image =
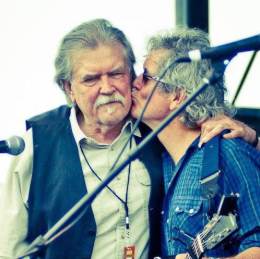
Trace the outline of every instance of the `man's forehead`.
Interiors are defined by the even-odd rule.
[[[103,72],[108,72],[106,73],[110,72],[117,71],[123,72],[126,71],[127,66],[124,64],[117,64],[117,65],[109,67],[110,68],[102,69]],[[88,75],[93,75],[100,74],[102,70],[89,67],[87,67],[84,69],[84,73]]]
[[[154,69],[161,65],[161,63],[164,59],[168,57],[170,53],[170,51],[166,49],[156,49],[158,50],[154,50],[145,55],[144,67],[148,69]]]
[[[72,61],[73,59],[72,66],[75,73],[75,71],[82,72],[92,74],[110,72],[108,71],[120,70],[124,70],[128,68],[128,64],[125,57],[123,53],[119,53],[115,49],[111,51],[110,50],[106,48],[107,49],[96,49],[90,50],[92,49],[81,50],[75,53],[73,56]]]
[[[148,71],[155,70],[156,70],[159,65],[159,57],[157,56],[151,55],[147,55],[143,65],[144,69]]]

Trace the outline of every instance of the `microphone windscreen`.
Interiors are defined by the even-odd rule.
[[[25,147],[25,143],[23,139],[24,138],[22,138],[18,136],[14,136],[10,137],[10,138],[6,140],[9,150],[9,152],[8,153],[12,155],[18,155],[23,152],[23,151]]]

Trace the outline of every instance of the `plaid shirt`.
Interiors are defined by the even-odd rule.
[[[200,233],[208,221],[205,199],[201,198],[201,188],[200,184],[204,147],[198,149],[198,139],[196,139],[189,148],[186,153],[176,166],[168,154],[163,153],[164,177],[165,189],[166,195],[164,203],[163,218],[163,227],[164,231],[163,240],[163,253],[166,255],[175,255],[187,252],[187,246],[182,242],[176,239],[178,235],[178,230],[183,230],[186,234],[186,241],[190,244],[192,240],[187,236],[194,237]],[[236,254],[248,248],[256,246],[260,246],[260,179],[260,152],[241,140],[237,139],[227,140],[221,138],[220,145],[220,170],[221,168],[220,185],[221,194],[215,197],[219,197],[223,194],[238,193],[237,209],[239,217],[239,227],[238,236],[241,237],[240,241],[233,243],[232,247],[226,248],[219,246],[205,254],[208,256],[229,256],[232,254]],[[259,232],[249,233],[253,230],[256,230],[257,227]]]

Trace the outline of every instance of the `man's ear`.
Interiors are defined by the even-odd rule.
[[[176,109],[177,108],[184,102],[187,97],[185,91],[182,89],[176,89],[171,95],[170,100],[170,104],[169,109],[172,110]]]
[[[64,86],[64,90],[66,94],[66,95],[71,101],[73,103],[75,98],[74,97],[71,85],[72,84],[68,81],[64,81],[63,88]]]

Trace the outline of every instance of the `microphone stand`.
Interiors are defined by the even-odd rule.
[[[211,76],[209,79],[205,78],[203,79],[204,83],[188,98],[184,102],[181,106],[167,116],[156,129],[151,132],[136,148],[136,149],[130,152],[127,158],[123,161],[115,168],[111,171],[107,178],[104,179],[92,192],[88,193],[81,198],[59,221],[43,235],[39,235],[25,250],[18,258],[23,258],[27,256],[36,255],[41,249],[45,247],[57,238],[59,236],[52,238],[58,231],[65,232],[69,228],[65,226],[63,230],[62,227],[74,216],[78,213],[82,214],[102,190],[124,169],[129,163],[137,158],[141,150],[153,139],[174,119],[185,110],[186,107],[200,94],[210,85],[218,81],[218,79],[222,77],[228,62],[223,62],[223,60],[217,60],[212,63],[213,71]],[[183,61],[182,59],[177,59],[176,62],[179,63]]]

